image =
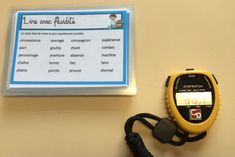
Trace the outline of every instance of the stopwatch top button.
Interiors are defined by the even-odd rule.
[[[191,68],[187,68],[186,71],[193,71],[195,69]]]
[[[166,81],[165,86],[166,87],[168,87],[169,83],[171,77],[169,75]]]
[[[214,75],[213,73],[212,75],[213,77],[216,82],[217,85],[218,83],[218,82],[215,76]]]

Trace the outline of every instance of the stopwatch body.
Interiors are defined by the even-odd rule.
[[[166,98],[166,103],[168,111],[170,116],[177,124],[180,128],[190,133],[200,133],[206,131],[213,123],[218,113],[220,103],[219,98],[218,83],[213,74],[205,71],[195,71],[191,69],[185,71],[176,73],[168,77],[166,84],[167,89]]]

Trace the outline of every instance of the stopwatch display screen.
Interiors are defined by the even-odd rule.
[[[213,109],[214,99],[214,90],[211,81],[206,75],[200,74],[184,74],[179,76],[175,79],[173,91],[174,95],[174,100],[177,108],[179,112],[185,120],[186,120],[193,123],[199,123],[205,121],[210,115]]]
[[[177,95],[176,96],[177,106],[184,106],[193,105],[191,106],[196,105],[212,105],[212,93],[210,92],[179,92],[175,94]]]

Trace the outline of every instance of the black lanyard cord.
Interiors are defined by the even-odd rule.
[[[184,142],[192,142],[197,141],[204,138],[206,136],[206,132],[193,136],[189,136],[189,133],[184,132],[178,129],[176,124],[172,121],[166,118],[160,118],[154,115],[147,113],[141,113],[131,117],[126,121],[125,126],[125,132],[126,136],[125,139],[128,145],[133,153],[135,157],[153,157],[153,155],[149,152],[144,143],[140,135],[132,130],[135,121],[139,121],[153,131],[153,136],[161,142],[164,143],[169,143],[173,145],[180,146],[184,144],[186,143]],[[152,124],[148,121],[145,119],[150,119],[155,121],[158,122],[154,125]],[[173,140],[174,135],[175,136],[176,136],[181,140],[177,141]]]

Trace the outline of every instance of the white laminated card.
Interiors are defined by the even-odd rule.
[[[128,9],[118,8],[113,9],[65,10],[44,10],[18,11],[14,14],[13,29],[11,37],[11,45],[7,56],[9,61],[7,67],[7,72],[5,82],[6,86],[5,91],[5,95],[134,95],[136,91],[133,66],[132,38],[132,12]]]

